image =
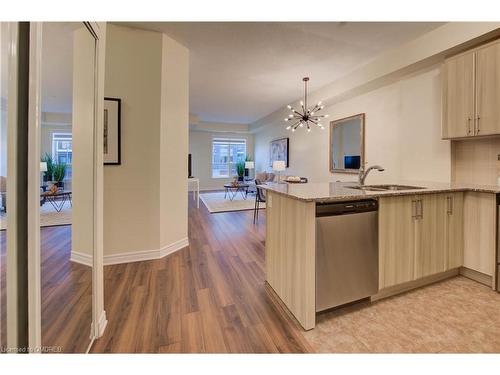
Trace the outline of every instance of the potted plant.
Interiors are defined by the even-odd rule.
[[[47,153],[45,153],[45,154],[41,159],[41,161],[46,163],[47,167],[47,171],[45,173],[44,171],[44,176],[43,178],[44,182],[48,182],[53,181],[54,169],[55,164],[53,160],[52,156]]]
[[[238,181],[240,181],[240,182],[244,180],[245,166],[245,162],[243,161],[238,161],[236,165],[236,168],[238,177]]]
[[[63,181],[66,175],[67,165],[64,163],[56,163],[58,164],[54,164],[53,176],[54,180],[56,186],[62,189],[64,189],[64,183]]]

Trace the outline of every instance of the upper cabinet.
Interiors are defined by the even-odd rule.
[[[445,61],[443,72],[443,106],[442,139],[462,138],[500,134],[500,108],[497,104],[500,97],[500,40],[492,43],[450,58]]]
[[[500,43],[496,43],[485,48],[479,50],[475,53],[476,57],[476,111],[475,115],[476,135],[485,135],[500,134],[500,47]]]
[[[443,123],[442,134],[443,138],[459,138],[473,135],[473,126],[472,122],[474,114],[474,53],[471,53],[452,58],[445,62],[443,72]]]

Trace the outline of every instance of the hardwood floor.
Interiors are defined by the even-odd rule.
[[[90,343],[90,329],[92,321],[92,273],[90,267],[75,263],[70,261],[71,249],[71,226],[66,225],[41,228],[41,277],[42,289],[41,293],[42,307],[42,346],[55,347],[60,347],[63,353],[85,353]]]
[[[41,292],[42,308],[42,346],[51,347],[55,350],[67,353],[84,353],[90,343],[90,327],[92,320],[91,298],[92,276],[90,268],[70,261],[71,247],[71,226],[61,226],[41,228],[41,276],[42,288]],[[5,287],[5,283],[6,238],[5,231],[0,231],[1,261],[0,271],[2,279],[1,301],[2,305],[1,314],[2,334],[1,343],[6,345]]]
[[[306,352],[311,349],[301,334],[301,328],[276,306],[266,293],[264,285],[264,257],[265,211],[261,211],[258,225],[252,225],[253,211],[246,211],[210,214],[203,204],[197,210],[190,198],[189,219],[189,246],[160,260],[105,266],[105,307],[109,321],[104,336],[94,343],[92,352],[164,352],[193,353],[242,353]]]

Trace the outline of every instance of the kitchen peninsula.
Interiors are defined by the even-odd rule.
[[[432,183],[425,182],[395,185],[369,185],[361,187],[351,182],[297,184],[273,183],[261,186],[267,193],[266,262],[266,281],[273,295],[279,298],[304,329],[309,330],[315,327],[316,312],[323,310],[317,304],[318,289],[325,286],[319,285],[317,263],[318,213],[330,204],[338,202],[370,202],[379,209],[376,218],[376,234],[368,239],[376,243],[378,264],[378,285],[374,294],[369,296],[372,301],[461,274],[496,289],[497,271],[496,253],[497,223],[497,195],[500,191],[498,186]],[[363,232],[354,230],[354,236],[363,236]],[[342,282],[327,288],[339,288]],[[352,221],[347,231],[353,231]]]

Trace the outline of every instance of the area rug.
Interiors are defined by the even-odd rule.
[[[41,227],[55,226],[62,225],[71,225],[72,208],[69,202],[65,202],[64,207],[61,212],[57,212],[49,202],[47,202],[40,207],[40,223]],[[7,222],[7,216],[5,212],[0,213],[0,230],[5,230]]]
[[[215,213],[237,211],[249,210],[253,210],[255,206],[255,196],[253,193],[248,195],[246,200],[242,197],[240,193],[237,194],[232,201],[228,198],[224,198],[225,192],[212,192],[210,193],[204,193],[200,194],[200,198],[207,208],[210,213]],[[265,203],[260,203],[259,208],[265,208]]]

